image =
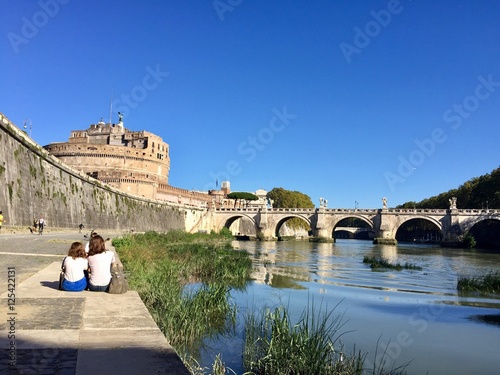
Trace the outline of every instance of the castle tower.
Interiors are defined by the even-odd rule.
[[[169,145],[158,136],[152,133],[144,131],[132,131],[125,128],[121,114],[119,114],[119,124],[104,123],[102,119],[96,124],[91,124],[87,130],[72,130],[68,142],[60,143],[52,143],[43,147],[49,152],[70,166],[123,191],[148,198],[155,199],[157,189],[159,185],[167,185],[170,166]]]

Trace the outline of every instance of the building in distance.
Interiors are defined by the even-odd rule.
[[[168,185],[168,180],[170,167],[169,146],[161,137],[146,131],[131,131],[123,126],[121,118],[118,124],[105,123],[101,120],[96,124],[92,124],[87,130],[72,130],[68,142],[54,143],[44,146],[47,151],[58,158],[64,163],[93,177],[109,185],[128,193],[152,199],[157,199],[158,186]]]

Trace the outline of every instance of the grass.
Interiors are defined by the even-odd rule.
[[[412,263],[406,262],[403,266],[399,263],[394,264],[390,262],[387,258],[374,256],[370,257],[366,255],[363,259],[363,263],[370,263],[370,268],[374,269],[385,268],[390,269],[394,269],[399,271],[403,269],[416,270],[422,270],[422,267],[416,265]]]
[[[230,288],[244,288],[250,277],[252,266],[248,253],[232,249],[229,238],[214,233],[208,234],[191,234],[180,231],[172,231],[166,234],[151,232],[133,235],[113,240],[114,245],[127,272],[130,286],[137,291],[159,327],[184,361],[192,363],[192,356],[196,354],[205,338],[234,331],[236,320],[236,306],[229,299]]]
[[[472,292],[476,292],[493,293],[497,294],[500,293],[500,274],[497,270],[496,272],[490,271],[489,273],[482,275],[468,276],[464,276],[460,277],[457,283],[457,289],[461,291]]]
[[[340,337],[346,332],[341,333],[343,315],[333,316],[334,309],[327,313],[319,313],[315,312],[314,306],[305,309],[297,323],[292,323],[286,307],[280,306],[273,309],[268,309],[261,314],[251,313],[247,316],[245,324],[244,362],[246,373],[258,375],[265,374],[293,375],[297,374],[308,375],[328,375],[332,374],[347,375],[369,373],[380,375],[389,374],[404,374],[406,365],[387,371],[382,368],[368,369],[364,368],[365,355],[358,351],[351,354],[345,352],[339,342]]]

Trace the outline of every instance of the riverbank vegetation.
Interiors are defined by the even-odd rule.
[[[488,273],[483,275],[468,276],[464,276],[460,277],[457,283],[457,289],[461,291],[468,292],[496,293],[496,294],[500,293],[500,272],[497,271],[495,272],[492,271]]]
[[[355,349],[350,353],[344,349],[340,342],[340,338],[348,332],[342,331],[344,324],[342,314],[334,315],[336,307],[330,310],[319,307],[317,310],[313,304],[306,307],[297,322],[293,323],[287,308],[281,305],[272,309],[267,309],[261,313],[253,312],[247,315],[245,325],[245,337],[243,358],[246,375],[292,375],[296,374],[313,375],[359,375],[363,374],[384,375],[400,375],[405,374],[409,363],[393,367],[389,370],[383,369],[387,362],[388,357],[385,352],[379,357],[380,363],[369,369],[365,363],[366,355]]]
[[[363,263],[369,263],[371,269],[379,269],[381,268],[394,269],[399,271],[404,269],[413,270],[422,270],[422,267],[416,265],[412,263],[406,262],[403,266],[399,263],[392,263],[388,258],[374,256],[370,257],[366,255],[363,259]]]
[[[236,306],[229,300],[229,289],[234,288],[244,288],[250,277],[252,266],[248,253],[232,249],[228,236],[217,234],[191,234],[180,231],[172,231],[166,234],[151,232],[115,239],[113,243],[126,270],[131,287],[138,292],[159,327],[188,366],[194,363],[190,354],[196,353],[205,338],[234,331],[236,319]]]
[[[348,355],[336,348],[336,342],[341,335],[340,330],[342,326],[341,315],[332,318],[333,310],[320,316],[313,315],[310,309],[306,309],[296,324],[292,323],[287,310],[282,305],[274,309],[268,309],[262,314],[252,313],[247,316],[245,327],[244,360],[245,370],[252,374],[362,374],[364,357],[360,354]]]

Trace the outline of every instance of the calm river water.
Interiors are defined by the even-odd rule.
[[[337,240],[335,244],[313,243],[300,241],[280,242],[234,242],[235,248],[248,251],[254,262],[254,280],[244,292],[232,291],[232,297],[240,310],[236,337],[223,337],[207,343],[207,350],[201,354],[200,364],[208,367],[215,355],[221,351],[224,362],[238,374],[242,374],[243,315],[252,310],[258,310],[283,304],[289,307],[292,317],[297,319],[312,299],[317,308],[330,310],[335,308],[334,316],[342,313],[344,325],[340,331],[345,333],[340,339],[346,351],[352,351],[353,346],[367,354],[366,364],[376,363],[380,353],[386,350],[386,370],[394,363],[398,366],[411,361],[407,369],[407,374],[494,374],[500,372],[500,357],[497,352],[500,341],[500,297],[458,293],[456,288],[458,276],[483,274],[489,271],[500,271],[500,252],[456,249],[425,245],[401,244],[397,246],[373,245],[370,241],[352,240]],[[422,267],[421,271],[401,270],[372,271],[362,260],[366,256],[382,256],[401,264],[407,262]]]

